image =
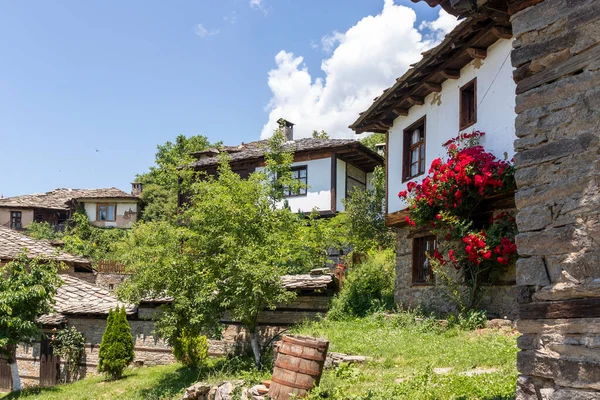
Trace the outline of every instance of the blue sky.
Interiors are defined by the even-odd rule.
[[[48,1],[4,2],[0,16],[0,150],[0,194],[5,197],[50,190],[59,187],[86,188],[115,186],[127,191],[135,173],[144,172],[152,164],[156,146],[179,135],[205,134],[212,141],[221,140],[228,144],[252,141],[268,134],[275,119],[284,116],[296,123],[299,136],[315,129],[325,129],[337,137],[352,135],[345,127],[383,88],[390,85],[422,51],[452,27],[437,9],[403,0],[372,1],[221,0],[217,1]],[[397,5],[410,6],[417,14],[413,24],[412,12]]]

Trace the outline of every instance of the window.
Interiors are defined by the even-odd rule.
[[[96,220],[101,221],[116,221],[116,204],[112,203],[97,203],[97,213]]]
[[[403,144],[404,142],[403,165],[403,182],[425,173],[425,118],[423,118],[405,130]]]
[[[427,254],[432,255],[432,253],[436,247],[436,237],[432,234],[427,236],[419,237],[413,239],[413,248],[412,281],[413,285],[432,285],[434,276],[432,267],[431,266]]]
[[[20,211],[11,211],[11,228],[16,229],[21,229],[22,227],[22,212]]]
[[[307,166],[300,166],[296,167],[292,167],[291,170],[292,175],[292,179],[299,181],[303,186],[303,187],[296,191],[289,188],[284,188],[283,192],[286,197],[306,195],[307,193]]]
[[[346,197],[352,194],[355,189],[366,190],[366,185],[367,181],[366,177],[366,173],[358,168],[346,162]]]
[[[459,129],[462,130],[476,123],[477,121],[476,89],[476,78],[471,81],[463,86],[460,90],[460,120]]]

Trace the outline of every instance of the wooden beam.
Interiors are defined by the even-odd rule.
[[[399,108],[393,108],[393,109],[389,111],[397,116],[408,116],[409,111],[407,110],[409,109]]]
[[[511,39],[513,35],[512,30],[509,28],[504,27],[500,26],[495,26],[493,27],[492,27],[491,31],[496,38],[501,39]]]
[[[331,183],[330,198],[331,196],[330,203],[330,210],[335,213],[337,204],[337,154],[333,152],[331,159]]]
[[[520,11],[537,4],[543,1],[544,0],[517,0],[508,6],[508,11],[509,15],[512,15]]]
[[[448,69],[443,69],[439,71],[439,74],[446,79],[459,79],[460,77],[460,70]]]
[[[416,105],[423,105],[424,103],[424,99],[423,97],[415,96],[408,96],[406,100],[407,102],[413,106]]]
[[[405,217],[409,216],[409,212],[407,210],[404,210],[395,212],[386,215],[385,219],[385,223],[387,227],[396,227],[405,226],[407,225],[405,219]]]
[[[437,83],[429,82],[427,82],[423,85],[425,89],[431,92],[435,92],[438,93],[442,91],[442,85]]]
[[[563,301],[536,302],[521,304],[519,308],[519,318],[523,320],[528,319],[552,319],[575,318],[595,318],[600,317],[600,298],[590,298],[586,299],[579,299]]]
[[[470,47],[466,49],[466,53],[471,57],[475,59],[485,59],[487,56],[487,50],[485,49],[473,47]]]

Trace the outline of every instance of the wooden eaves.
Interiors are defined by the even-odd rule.
[[[487,48],[500,39],[508,39],[512,37],[509,21],[504,22],[486,17],[471,17],[462,22],[437,46],[423,53],[423,58],[397,80],[393,86],[383,91],[382,95],[374,99],[373,103],[349,128],[359,134],[366,132],[386,133],[392,126],[395,119],[399,116],[406,116],[412,106],[424,104],[424,100],[429,94],[441,92],[443,82],[449,79],[458,79],[460,75],[460,70],[474,59],[485,59],[487,55]]]

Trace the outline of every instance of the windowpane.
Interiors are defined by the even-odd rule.
[[[475,123],[477,119],[476,96],[476,79],[463,86],[460,90],[460,105],[459,128],[464,129],[471,125]]]
[[[107,219],[111,221],[114,221],[115,219],[115,209],[116,209],[115,205],[108,205],[107,208]]]
[[[404,131],[403,168],[403,180],[406,181],[415,177],[425,172],[425,141],[426,137],[425,126],[425,117]]]
[[[427,256],[428,253],[431,256],[436,247],[436,237],[433,235],[413,239],[413,255],[412,278],[413,284],[433,284],[433,279],[434,277],[430,262]]]
[[[98,219],[103,221],[107,220],[107,206],[105,205],[99,205],[98,208]]]

